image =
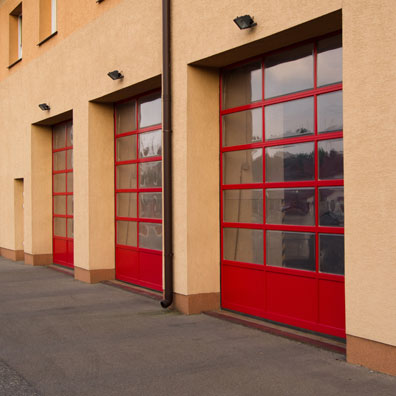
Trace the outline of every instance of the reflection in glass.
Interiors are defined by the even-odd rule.
[[[117,179],[116,188],[119,189],[129,189],[136,188],[137,186],[137,168],[136,164],[129,164],[125,165],[120,165],[116,167],[116,181]]]
[[[272,224],[312,225],[315,225],[315,190],[312,188],[303,188],[299,189],[266,189],[266,224]]]
[[[139,225],[139,247],[142,248],[157,250],[162,250],[162,225],[154,223],[145,223],[141,222]]]
[[[71,172],[67,173],[67,192],[73,192],[73,174],[74,173]]]
[[[322,86],[342,82],[342,36],[339,35],[328,38],[319,41],[317,49],[318,53],[317,64],[317,72],[318,78],[317,85]]]
[[[223,153],[223,180],[224,184],[236,184],[257,183],[261,183],[263,179],[263,168],[262,149],[252,149],[250,150],[242,150]]]
[[[162,219],[162,193],[139,193],[139,217],[143,218]]]
[[[71,149],[66,151],[67,155],[67,169],[69,170],[73,169],[73,149]]]
[[[319,188],[319,224],[322,226],[327,226],[344,227],[344,187],[327,187],[325,188]]]
[[[66,153],[65,151],[61,151],[59,152],[55,152],[53,155],[53,169],[54,171],[58,171],[65,170],[66,164]]]
[[[139,164],[139,187],[144,188],[154,188],[162,186],[162,161],[156,161],[154,162],[145,162]]]
[[[161,93],[156,93],[145,97],[139,100],[139,128],[147,127],[150,126],[160,124],[162,120],[161,97]]]
[[[66,196],[53,196],[54,210],[54,214],[63,215],[67,214],[66,213]]]
[[[239,189],[235,190],[224,190],[223,209],[224,209],[223,216],[223,221],[227,222],[250,223],[263,223],[263,194],[262,190],[254,189]]]
[[[224,260],[238,261],[242,262],[258,264],[263,264],[263,231],[261,230],[234,228],[223,228],[223,254]]]
[[[303,180],[314,180],[314,142],[307,142],[309,143],[304,143],[266,148],[266,182],[296,181]]]
[[[162,135],[161,130],[157,131],[149,132],[139,134],[139,158],[144,158],[158,156],[162,156]]]
[[[70,218],[68,218],[67,221],[67,237],[69,238],[73,238],[74,236],[74,220]]]
[[[54,217],[54,235],[57,236],[62,237],[66,237],[66,220],[67,219],[63,218]]]
[[[69,215],[73,215],[74,209],[74,202],[73,195],[68,195],[67,198],[67,214]]]
[[[318,142],[319,168],[319,179],[343,179],[343,139],[332,139]]]
[[[136,101],[130,101],[122,104],[118,104],[116,108],[116,133],[118,134],[132,131],[136,130]]]
[[[136,218],[137,216],[137,194],[135,193],[118,193],[116,194],[117,216],[122,217],[129,217]]]
[[[301,136],[313,134],[314,128],[313,124],[314,114],[314,104],[313,97],[306,98],[273,105],[265,107],[265,128],[266,140],[286,138],[286,137]]]
[[[230,114],[223,116],[222,143],[224,147],[254,143],[262,141],[262,108],[256,108],[258,109],[249,110]]]
[[[73,125],[71,121],[70,122],[66,124],[66,132],[67,144],[66,142],[67,147],[73,146]]]
[[[136,222],[128,221],[118,221],[116,222],[117,226],[117,244],[118,244],[137,247],[137,224]]]
[[[302,270],[315,271],[315,233],[284,232],[282,231],[267,231],[266,245],[267,247],[267,265],[272,266],[298,269]]]
[[[339,131],[343,129],[343,104],[342,91],[337,91],[326,94],[318,95],[317,100],[318,124],[318,132],[320,133],[336,131]]]
[[[262,77],[261,62],[255,62],[250,64],[229,70],[225,71],[222,78],[222,97],[223,109],[226,109],[251,103],[262,99]]]
[[[303,46],[278,53],[268,56],[265,60],[265,98],[269,98],[300,91],[313,88],[313,44],[308,44]]]
[[[116,147],[117,161],[125,161],[132,160],[136,159],[136,154],[137,150],[136,143],[137,139],[136,135],[130,135],[125,137],[117,138],[116,141]]]
[[[53,129],[53,149],[57,149],[64,148],[66,143],[66,135],[65,124],[59,124],[61,125],[54,126]]]
[[[55,193],[66,192],[66,174],[64,173],[60,174],[55,174],[53,177],[53,192]]]
[[[344,235],[324,234],[319,234],[319,248],[320,250],[319,267],[320,272],[327,273],[343,275],[344,273]]]

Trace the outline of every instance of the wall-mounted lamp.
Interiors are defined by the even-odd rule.
[[[38,105],[40,109],[44,111],[49,110],[50,110],[50,106],[46,103],[43,103]]]
[[[245,15],[243,16],[239,16],[233,20],[240,29],[244,29],[251,28],[257,25],[258,24],[254,22],[253,18],[249,15]]]
[[[122,79],[124,77],[118,70],[114,70],[114,71],[108,73],[108,76],[113,80]]]
[[[100,3],[104,0],[96,0],[97,3]]]

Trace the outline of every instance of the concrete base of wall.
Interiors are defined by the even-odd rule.
[[[115,269],[106,269],[88,270],[74,266],[74,275],[75,279],[83,282],[90,283],[96,283],[107,280],[115,280]]]
[[[24,259],[24,251],[22,250],[13,250],[4,248],[0,248],[0,255],[7,259],[14,261],[23,261]]]
[[[29,265],[38,266],[44,266],[49,265],[53,263],[53,258],[52,254],[32,254],[24,253],[24,260],[25,264]]]
[[[396,376],[396,346],[389,345],[366,339],[349,335],[347,335],[347,361],[350,363],[361,365],[377,371]]]
[[[197,314],[202,312],[216,310],[220,308],[220,293],[204,293],[188,295],[185,295],[174,293],[173,307],[179,311],[184,314]]]

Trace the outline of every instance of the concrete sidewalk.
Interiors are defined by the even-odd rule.
[[[79,282],[68,276],[46,268],[32,267],[0,258],[0,396],[31,395],[168,395],[267,395],[306,395],[324,396],[329,395],[396,396],[396,378],[377,373],[345,363],[343,356],[203,315],[185,316],[161,309],[157,301],[102,284],[90,285]]]

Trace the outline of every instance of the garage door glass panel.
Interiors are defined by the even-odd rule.
[[[73,215],[74,209],[74,202],[73,195],[68,195],[67,198],[67,214],[69,215]]]
[[[66,174],[62,173],[64,174],[55,174],[53,177],[53,192],[56,193],[66,192]]]
[[[227,260],[258,264],[264,264],[263,255],[263,231],[261,230],[236,228],[223,228],[223,258]]]
[[[222,141],[224,147],[240,145],[253,143],[262,141],[262,108],[238,112],[223,116],[223,136]]]
[[[263,194],[262,190],[254,189],[239,189],[235,190],[224,190],[223,207],[224,208],[223,215],[223,222],[249,223],[258,224],[263,222]]]
[[[152,95],[147,96],[139,100],[139,128],[141,128],[159,124],[161,123],[162,112],[161,111],[161,95],[156,93]]]
[[[66,196],[55,196],[53,197],[54,209],[54,214],[62,215],[66,215]]]
[[[67,221],[67,237],[70,238],[74,238],[74,220],[70,218],[68,218]]]
[[[139,188],[157,188],[162,186],[162,161],[156,161],[154,162],[145,162],[139,164]]]
[[[66,136],[65,125],[61,124],[54,127],[53,128],[53,149],[60,149],[65,147],[66,143]]]
[[[116,178],[117,182],[116,185],[117,189],[132,189],[137,187],[137,165],[135,164],[128,164],[126,165],[118,165],[116,168]]]
[[[66,151],[67,163],[67,169],[69,170],[73,169],[73,150],[71,149],[72,150],[68,150]]]
[[[162,156],[162,135],[161,131],[154,131],[152,132],[148,132],[139,134],[139,158],[145,158],[158,156]]]
[[[117,244],[129,246],[137,246],[137,224],[136,222],[128,221],[117,221]]]
[[[157,250],[162,250],[162,225],[153,223],[145,223],[141,222],[139,225],[139,247],[148,249]]]
[[[223,178],[224,184],[234,184],[257,183],[262,182],[263,176],[263,168],[262,149],[254,149],[250,150],[242,150],[223,153]]]
[[[344,235],[324,234],[320,234],[319,238],[320,254],[319,267],[320,265],[320,272],[342,275],[344,275]]]
[[[340,83],[342,80],[342,35],[339,35],[328,38],[319,41],[317,50],[318,52],[317,68],[318,78],[318,86],[322,86],[336,83]]]
[[[72,122],[68,122],[66,125],[66,146],[69,147],[73,146],[73,126]]]
[[[226,109],[231,107],[242,106],[262,99],[262,94],[261,85],[262,83],[261,62],[255,62],[250,64],[227,71],[223,74],[222,85],[223,90],[222,93],[222,98],[223,108]]]
[[[313,180],[315,176],[314,165],[314,142],[310,142],[306,143],[297,144],[266,148],[266,182],[298,181],[309,180]]]
[[[67,173],[67,192],[73,192],[73,173]]]
[[[328,187],[326,188],[319,188],[319,223],[321,226],[344,227],[344,187]]]
[[[54,171],[58,171],[65,170],[66,164],[66,152],[64,151],[58,151],[60,152],[55,152],[53,155],[53,169]]]
[[[290,137],[295,137],[313,134],[314,128],[314,102],[313,97],[281,103],[265,107],[265,128],[266,140],[279,139]]]
[[[267,231],[267,265],[272,266],[290,268],[311,271],[315,271],[315,234],[311,233],[295,232]]]
[[[139,217],[143,218],[162,219],[162,193],[139,193]]]
[[[336,131],[341,131],[343,128],[343,104],[342,91],[337,91],[326,94],[318,95],[317,99],[318,113],[318,133],[324,133]]]
[[[129,217],[136,218],[137,216],[137,194],[135,193],[117,193],[116,198],[117,216],[122,217]]]
[[[315,226],[315,189],[311,188],[303,188],[301,189],[266,189],[266,220],[267,224],[280,224],[303,225]]]
[[[66,237],[66,220],[65,218],[61,218],[55,217],[54,220],[54,235],[60,237]]]
[[[318,144],[319,166],[319,178],[323,180],[326,179],[343,179],[343,139],[333,139],[331,140],[320,141]]]
[[[265,98],[269,98],[313,88],[314,75],[313,60],[313,44],[308,44],[303,46],[274,54],[266,57],[265,62]]]
[[[116,133],[118,134],[132,131],[136,130],[136,105],[135,101],[129,101],[131,102],[124,103],[117,105],[116,112]]]
[[[116,154],[117,152],[116,160],[119,161],[127,161],[136,159],[136,154],[137,150],[136,143],[137,139],[136,135],[130,135],[125,137],[117,138],[116,141]]]

